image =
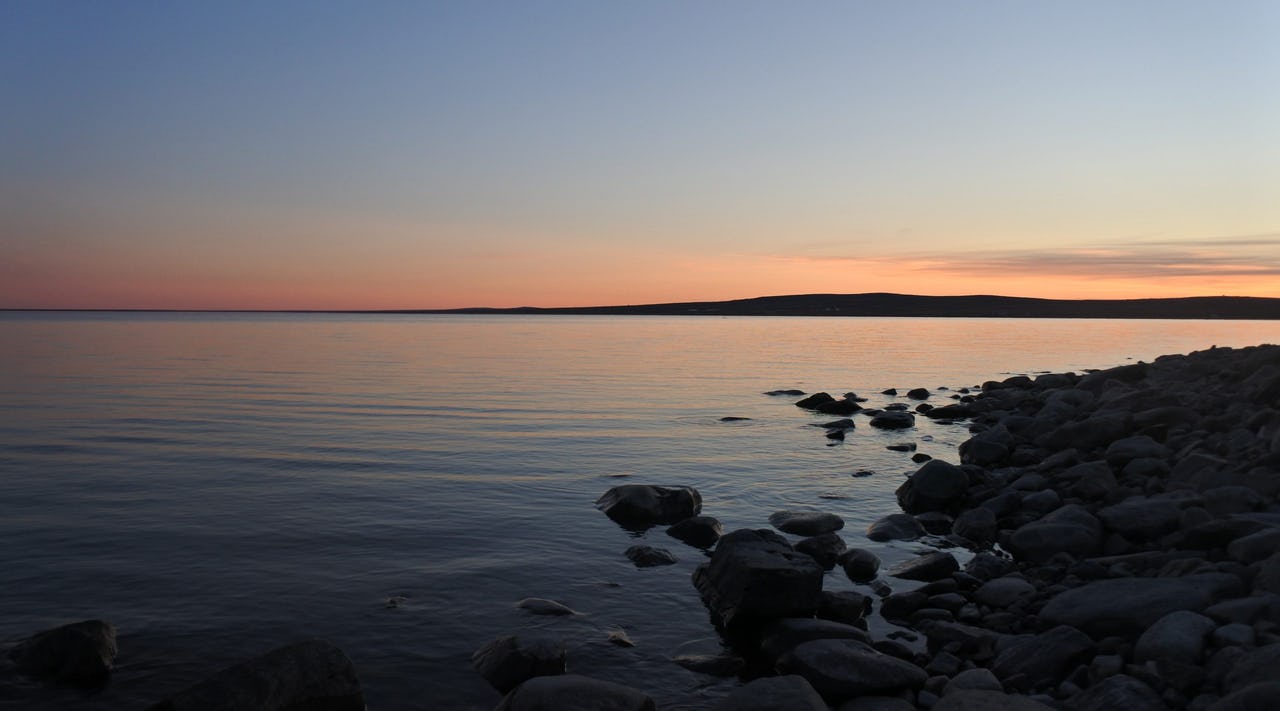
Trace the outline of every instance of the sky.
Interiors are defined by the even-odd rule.
[[[1205,295],[1280,296],[1280,3],[1272,1],[1083,0],[1068,2],[898,0],[825,2],[544,0],[445,2],[5,0],[0,6],[0,308],[365,309],[599,305],[715,300],[798,293],[996,294],[1054,298],[1129,298]]]

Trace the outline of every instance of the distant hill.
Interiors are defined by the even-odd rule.
[[[958,296],[924,296],[887,293],[815,294],[762,297],[727,301],[608,306],[549,308],[527,307],[396,311],[401,313],[635,315],[746,316],[847,316],[1045,318],[1211,319],[1280,319],[1280,299],[1249,297],[1202,297],[1114,300],[1064,300],[980,295]]]

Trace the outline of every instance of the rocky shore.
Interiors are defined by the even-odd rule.
[[[895,492],[901,510],[852,533],[832,510],[778,511],[754,528],[725,532],[694,487],[627,484],[603,492],[596,507],[629,531],[664,526],[674,546],[691,546],[707,556],[690,581],[725,643],[726,653],[677,657],[672,662],[710,676],[742,678],[742,685],[712,706],[717,711],[881,711],[1179,709],[1226,711],[1280,708],[1280,345],[1236,349],[1217,348],[1094,372],[1012,377],[964,390],[914,388],[890,407],[870,410],[862,397],[775,391],[771,397],[802,397],[800,408],[843,419],[819,424],[833,440],[855,430],[861,417],[874,427],[910,432],[918,417],[955,423],[971,431],[953,463],[918,455],[920,466]],[[362,709],[364,702],[356,669],[341,650],[322,640],[308,640],[272,651],[222,672],[151,707],[155,709]],[[491,640],[473,654],[473,667],[502,695],[498,710],[655,709],[647,690],[569,673],[562,641],[511,636]],[[91,689],[108,679],[116,653],[116,629],[94,619],[35,634],[7,651],[8,662],[29,678]],[[861,541],[912,541],[928,551],[888,569]],[[624,553],[637,567],[669,565],[676,557],[662,547],[635,545]],[[553,600],[528,598],[517,604],[531,615],[576,615]],[[855,590],[823,590],[824,577],[838,566]],[[608,641],[630,646],[625,632],[613,631]]]

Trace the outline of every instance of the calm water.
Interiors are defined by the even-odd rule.
[[[121,629],[119,667],[105,692],[90,696],[32,685],[2,670],[0,708],[138,708],[229,664],[305,636],[327,637],[348,652],[363,677],[370,709],[489,709],[499,698],[470,668],[470,652],[498,634],[539,632],[565,638],[572,670],[642,687],[667,708],[701,708],[735,684],[687,672],[667,660],[682,644],[715,645],[715,635],[688,577],[702,555],[655,529],[637,537],[677,553],[679,565],[637,570],[621,554],[638,539],[593,509],[595,497],[622,481],[697,486],[706,511],[732,528],[767,526],[767,514],[782,508],[817,508],[845,516],[847,541],[860,546],[865,524],[894,509],[892,491],[914,464],[885,445],[912,440],[926,453],[952,460],[966,430],[919,419],[915,431],[879,433],[862,421],[843,445],[833,447],[810,422],[825,421],[760,392],[780,388],[859,392],[884,405],[886,387],[962,387],[1013,374],[1103,367],[1211,346],[1280,342],[1280,322],[1230,322],[948,319],[56,314],[8,314],[0,314],[0,636],[4,644],[46,627],[90,617],[110,619]],[[513,606],[526,596],[552,597],[586,614],[570,619],[533,617]],[[910,555],[918,543],[874,547],[889,564]],[[609,645],[606,632],[620,627],[636,642],[634,649]],[[842,574],[830,574],[828,589],[853,588]]]

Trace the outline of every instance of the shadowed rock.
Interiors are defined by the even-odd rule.
[[[821,697],[809,682],[799,675],[774,676],[756,679],[734,690],[714,707],[714,711],[827,711],[828,707]]]
[[[778,670],[802,675],[827,700],[840,700],[862,695],[918,688],[927,680],[927,673],[916,665],[879,652],[864,643],[850,639],[820,639],[799,644],[778,661]]]
[[[708,562],[697,567],[693,574],[693,581],[708,606],[727,627],[740,618],[749,619],[811,616],[818,607],[824,569],[810,556],[795,551],[782,536],[766,529],[738,529],[721,538]]]
[[[834,514],[822,512],[800,511],[779,511],[769,516],[770,524],[784,532],[805,536],[814,536],[839,530],[843,528],[844,522],[842,518]]]
[[[592,711],[596,710],[621,711],[654,711],[656,705],[649,696],[633,688],[623,685],[573,674],[555,676],[539,676],[526,681],[502,699],[494,711]]]
[[[563,643],[544,639],[522,640],[515,636],[504,636],[493,640],[474,652],[472,656],[472,667],[499,692],[505,694],[527,679],[537,676],[565,674],[565,649]]]
[[[20,672],[30,677],[61,683],[84,686],[95,685],[104,682],[112,668],[117,651],[116,630],[111,623],[99,620],[88,620],[57,627],[37,634],[20,642],[8,653]]]
[[[646,526],[656,524],[672,524],[696,515],[701,511],[701,498],[699,492],[691,487],[680,487],[672,488],[650,485],[628,484],[611,488],[595,502],[597,507],[613,520],[625,526]]]
[[[722,524],[714,517],[703,515],[698,515],[682,520],[666,529],[667,534],[690,545],[700,548],[709,548],[715,545],[723,533]]]
[[[1109,635],[1141,632],[1168,613],[1180,610],[1201,610],[1208,606],[1211,596],[1201,587],[1178,578],[1121,578],[1096,581],[1061,593],[1049,600],[1039,613],[1042,619],[1051,624],[1066,624],[1080,629],[1096,637]]]

